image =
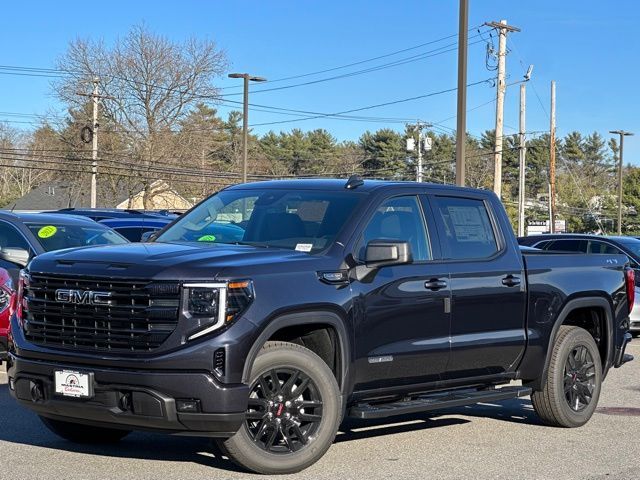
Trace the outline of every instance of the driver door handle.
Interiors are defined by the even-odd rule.
[[[447,282],[443,280],[440,280],[436,278],[435,278],[427,281],[426,281],[424,285],[425,289],[428,289],[433,291],[437,291],[439,290],[447,287]]]
[[[512,287],[519,286],[521,282],[520,278],[516,276],[509,274],[502,279],[502,284],[508,287]]]

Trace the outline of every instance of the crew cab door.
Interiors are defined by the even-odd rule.
[[[449,276],[445,266],[431,260],[439,255],[433,250],[439,251],[438,242],[428,233],[435,230],[431,215],[426,215],[417,195],[403,195],[385,199],[376,205],[361,231],[353,253],[359,264],[357,278],[352,284],[355,316],[355,350],[356,354],[355,377],[355,390],[365,390],[440,380],[446,366],[449,354],[450,299]],[[364,265],[366,245],[373,240],[391,240],[408,242],[413,260],[406,264],[369,268]]]
[[[506,236],[500,230],[497,216],[484,196],[470,193],[469,196],[429,195],[438,230],[443,260],[450,274],[450,285],[452,297],[451,352],[446,375],[448,379],[500,374],[512,371],[524,351],[525,343],[525,310],[526,304],[525,281],[522,258],[516,245],[511,243],[507,244]],[[505,215],[502,223],[508,224]]]

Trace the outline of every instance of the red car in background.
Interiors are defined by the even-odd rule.
[[[9,326],[9,321],[13,308],[13,304],[15,293],[12,280],[8,272],[4,269],[0,267],[0,362],[6,360],[7,352],[7,345]]]

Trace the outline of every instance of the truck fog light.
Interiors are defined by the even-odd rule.
[[[200,412],[200,400],[194,399],[176,399],[176,408],[178,412],[185,413],[196,413]]]

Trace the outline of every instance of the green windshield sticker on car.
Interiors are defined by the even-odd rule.
[[[38,233],[38,237],[44,239],[49,238],[56,234],[58,229],[54,226],[50,225],[43,227],[39,229]]]
[[[199,236],[198,241],[205,242],[215,242],[216,238],[214,235],[204,235],[200,237]]]

